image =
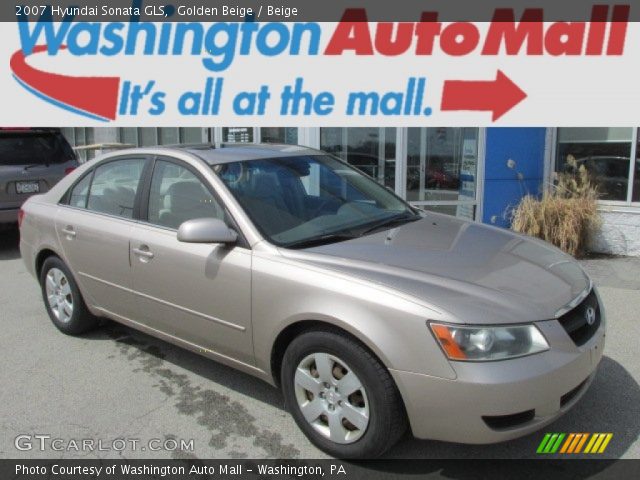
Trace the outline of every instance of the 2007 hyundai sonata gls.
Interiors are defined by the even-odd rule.
[[[208,145],[121,151],[87,163],[44,195],[32,197],[21,211],[21,252],[29,270],[40,280],[46,308],[54,324],[64,333],[79,334],[97,325],[99,317],[110,318],[249,373],[282,388],[288,409],[311,442],[337,457],[374,457],[391,447],[409,426],[416,437],[468,443],[488,443],[511,439],[541,428],[571,408],[588,388],[602,355],[605,333],[604,312],[597,292],[577,262],[545,243],[496,228],[416,210],[358,170],[322,152],[295,146],[245,146],[218,148]]]

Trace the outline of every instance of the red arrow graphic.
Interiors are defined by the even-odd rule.
[[[492,111],[492,121],[495,121],[510,110],[527,97],[527,94],[523,91],[499,69],[495,80],[489,81],[471,81],[449,80],[444,82],[441,111]]]
[[[30,90],[39,96],[59,106],[61,105],[78,113],[93,115],[102,120],[115,120],[120,81],[120,77],[82,77],[63,75],[43,71],[30,66],[27,62],[27,58],[21,50],[17,50],[12,56],[10,62],[10,67],[17,79]],[[46,45],[40,45],[33,48],[33,55],[47,51]]]

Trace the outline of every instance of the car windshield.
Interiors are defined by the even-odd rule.
[[[30,165],[46,165],[58,163],[62,163],[75,158],[73,151],[60,134],[54,133],[42,133],[20,132],[16,133],[0,132],[0,165],[11,165],[15,166]]]
[[[241,205],[262,234],[276,245],[292,248],[299,248],[357,237],[387,227],[391,227],[421,218],[415,210],[384,187],[352,167],[330,156],[313,155],[252,160],[229,163],[217,164],[212,167]]]

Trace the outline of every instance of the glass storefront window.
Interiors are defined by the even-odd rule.
[[[556,161],[556,171],[561,172],[568,171],[567,159],[570,154],[576,159],[578,166],[584,165],[598,186],[601,200],[627,201],[629,184],[630,162],[633,129],[629,128],[559,128]]]
[[[479,130],[475,128],[408,128],[406,180],[407,200],[419,206],[425,206],[431,210],[441,211],[472,220],[475,215],[476,192],[477,187],[478,145]]]
[[[254,143],[253,132],[253,127],[222,127],[222,141],[226,143]]]
[[[320,128],[320,149],[333,154],[359,169],[388,187],[393,189],[395,185],[395,176],[396,128]]]
[[[268,143],[291,144],[298,144],[298,127],[293,127],[286,128],[278,127],[273,128],[269,127],[264,127],[260,129],[261,142]]]
[[[136,128],[119,128],[119,141],[124,144],[138,146],[138,137]]]
[[[171,145],[180,143],[179,132],[179,128],[158,128],[158,145]]]
[[[158,145],[158,135],[157,128],[149,127],[137,128],[138,134],[138,146],[153,146]]]
[[[203,129],[195,127],[184,127],[180,128],[179,127],[180,143],[201,143],[205,140],[203,136]]]
[[[139,128],[119,128],[119,138],[121,143],[139,146],[145,146],[166,145],[192,143],[201,143],[205,141],[203,137],[203,129],[194,127],[143,127]]]

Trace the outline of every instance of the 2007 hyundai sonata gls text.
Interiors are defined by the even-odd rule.
[[[604,311],[596,289],[576,261],[548,244],[504,230],[441,215],[417,211],[360,171],[323,152],[296,146],[240,146],[224,148],[205,145],[119,151],[84,165],[45,194],[30,198],[21,211],[21,251],[28,270],[39,279],[46,308],[54,324],[64,333],[79,334],[97,325],[101,316],[112,319],[225,363],[281,387],[287,407],[308,438],[321,449],[337,457],[372,457],[384,453],[409,427],[415,437],[467,443],[489,443],[511,439],[537,430],[569,410],[589,387],[602,355],[605,335]]]

